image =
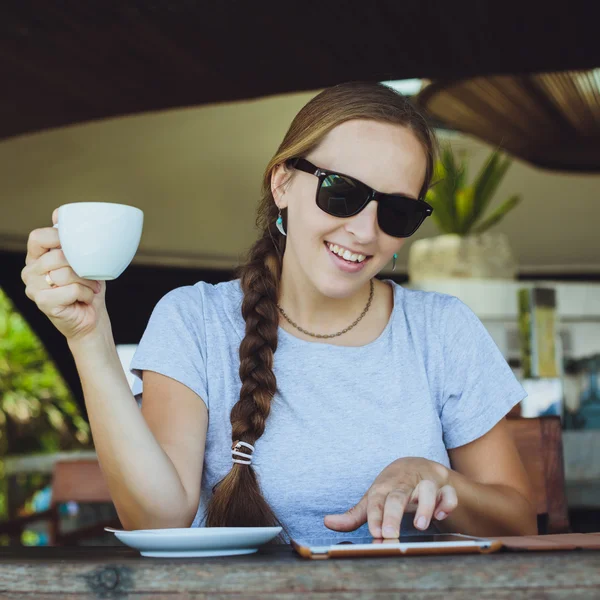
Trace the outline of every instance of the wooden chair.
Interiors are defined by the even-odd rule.
[[[55,546],[74,545],[80,540],[101,535],[105,526],[121,528],[119,520],[115,519],[85,527],[80,528],[74,531],[64,532],[60,531],[60,517],[58,509],[60,504],[71,501],[83,503],[112,503],[109,491],[97,460],[92,459],[78,460],[58,460],[53,468],[52,479],[52,494],[51,505],[48,510],[21,517],[15,518],[0,524],[0,534],[8,534],[12,537],[19,536],[29,523],[41,520],[48,520],[50,525],[49,530],[49,544]]]
[[[559,416],[549,416],[536,418],[508,418],[507,421],[525,467],[529,475],[535,495],[538,517],[539,534],[565,533],[570,531],[569,519],[565,485],[561,422]]]

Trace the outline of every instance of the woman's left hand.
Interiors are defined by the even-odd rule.
[[[368,521],[370,535],[375,538],[398,538],[400,534],[400,526],[404,512],[415,512],[414,524],[416,528],[423,530],[428,528],[432,519],[444,520],[458,505],[456,490],[449,484],[450,470],[441,464],[422,458],[408,457],[396,460],[385,468],[374,481],[371,487],[358,503],[344,514],[325,516],[325,525],[330,529],[338,531],[353,531]]]

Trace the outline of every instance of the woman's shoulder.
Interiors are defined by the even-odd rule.
[[[455,296],[449,294],[433,291],[428,291],[405,287],[389,279],[394,291],[395,306],[408,317],[412,316],[439,317],[449,311],[459,311],[466,306],[460,299]]]
[[[160,303],[178,308],[197,309],[203,309],[211,306],[226,308],[233,304],[239,304],[242,298],[242,294],[239,279],[229,281],[221,282],[214,284],[203,281],[199,281],[193,284],[181,286],[173,289],[167,293],[161,298]]]
[[[482,338],[487,338],[487,331],[482,321],[472,309],[458,297],[446,293],[405,288],[395,283],[395,309],[399,318],[403,318],[410,328],[428,338],[434,337],[444,343],[450,343],[458,337],[473,344],[480,343],[487,344],[485,340],[481,342]]]
[[[158,302],[153,311],[147,328],[164,332],[186,331],[194,334],[196,340],[215,335],[229,335],[236,331],[235,338],[239,337],[238,329],[243,332],[244,327],[241,310],[242,293],[238,279],[214,284],[203,281],[199,281],[190,285],[179,286],[166,293]]]

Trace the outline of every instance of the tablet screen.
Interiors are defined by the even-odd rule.
[[[329,545],[329,546],[343,544],[371,544],[394,543],[417,543],[438,542],[465,541],[471,539],[478,539],[454,534],[432,534],[428,535],[403,535],[398,539],[379,539],[371,537],[351,538],[347,540],[327,539],[308,540],[311,544],[320,546]]]

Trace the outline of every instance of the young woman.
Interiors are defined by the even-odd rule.
[[[66,337],[80,375],[97,452],[123,526],[130,529],[195,526],[256,526],[282,523],[287,535],[306,537],[373,535],[378,538],[438,529],[482,536],[536,533],[536,516],[527,478],[504,421],[505,414],[526,395],[486,330],[469,308],[454,296],[410,290],[376,276],[432,211],[424,199],[432,177],[435,141],[424,120],[400,95],[377,83],[348,83],[324,90],[299,112],[265,172],[263,197],[258,210],[260,234],[236,280],[212,286],[202,282],[170,291],[156,306],[132,363],[132,372],[144,381],[140,411],[118,360],[105,303],[105,284],[79,279],[65,260],[54,227],[31,232],[23,278],[29,296]]]

